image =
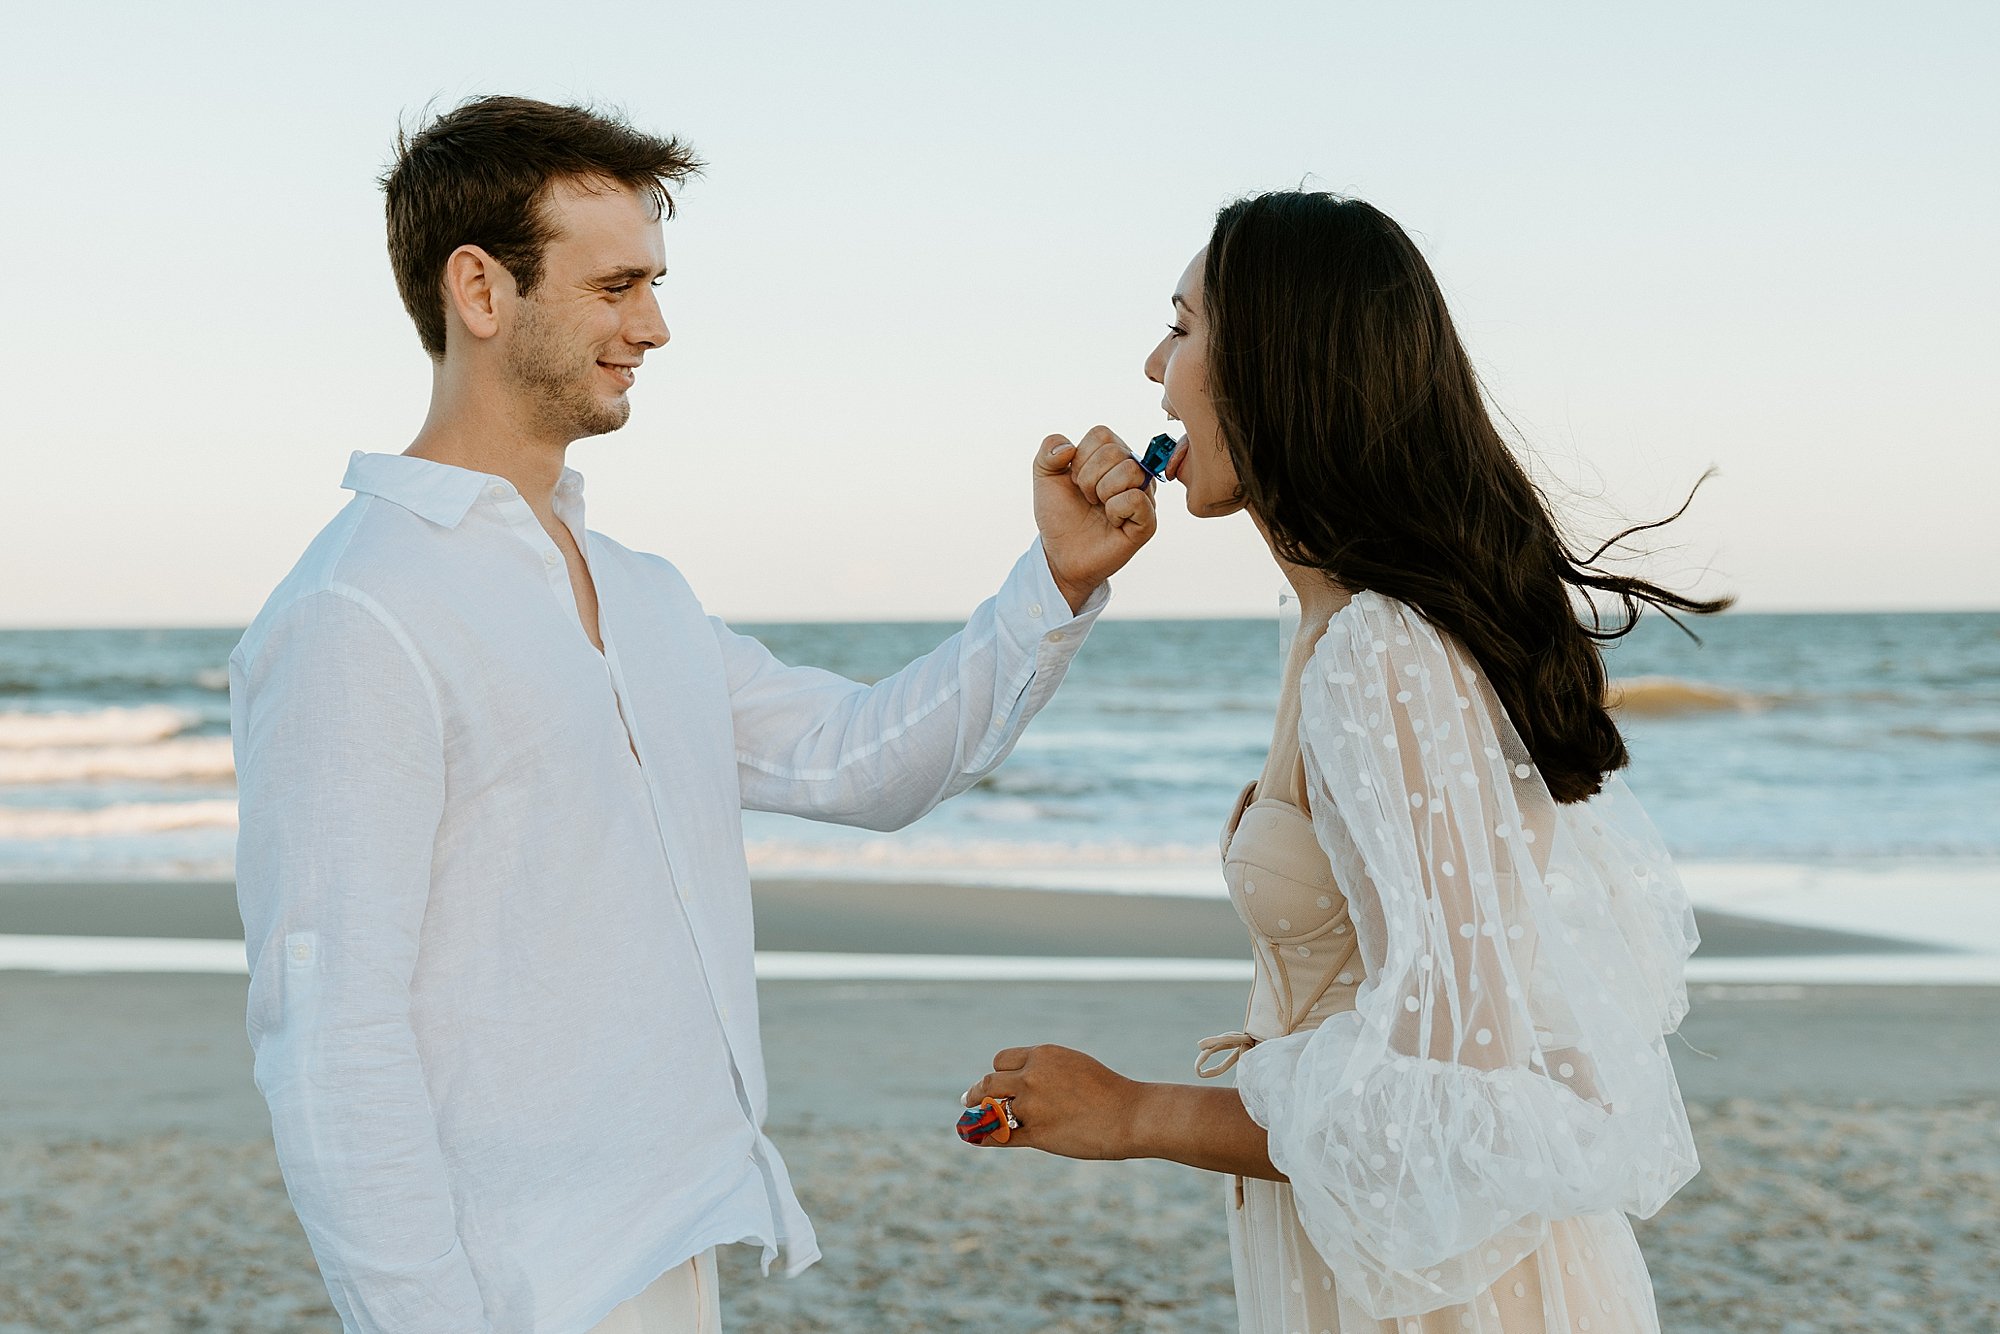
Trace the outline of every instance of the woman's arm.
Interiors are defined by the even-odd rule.
[[[968,1089],[964,1102],[970,1107],[986,1097],[1009,1097],[1021,1128],[1013,1133],[1006,1146],[1036,1148],[1056,1155],[1084,1159],[1159,1158],[1210,1171],[1281,1181],[1286,1178],[1270,1163],[1266,1130],[1251,1119],[1233,1088],[1132,1081],[1084,1053],[1058,1045],[1006,1049],[995,1056],[993,1072]]]

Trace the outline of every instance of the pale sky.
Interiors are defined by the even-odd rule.
[[[336,508],[350,450],[402,450],[422,418],[429,374],[385,261],[377,186],[397,123],[432,102],[497,91],[617,105],[642,127],[685,135],[711,163],[667,228],[669,346],[647,359],[626,430],[574,446],[596,529],[676,561],[712,610],[735,619],[961,617],[1032,538],[1026,466],[1042,435],[1108,423],[1136,446],[1166,424],[1139,367],[1169,316],[1167,295],[1222,204],[1242,192],[1305,183],[1366,197],[1410,229],[1438,273],[1494,397],[1564,493],[1581,492],[1586,526],[1662,512],[1710,464],[1722,470],[1650,569],[1763,609],[1998,608],[2000,209],[2000,6],[1982,4],[1409,5],[1192,3],[485,5],[3,3],[0,241],[12,268],[0,300],[0,427],[10,484],[0,523],[0,625],[242,624]],[[1121,615],[1271,614],[1281,580],[1248,522],[1189,520],[1169,487],[1161,534],[1114,586]]]

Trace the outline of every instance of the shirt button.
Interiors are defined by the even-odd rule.
[[[1029,605],[1028,612],[1031,618],[1041,618],[1043,614],[1043,606],[1039,602]]]
[[[554,550],[545,552],[544,559],[546,564],[552,566],[560,564],[563,558],[559,552]]]
[[[508,496],[509,490],[507,486],[499,484],[495,484],[488,488],[488,495],[494,499],[504,499]]]
[[[1062,642],[1066,637],[1065,632],[1059,631],[1053,631],[1047,637],[1050,642]]]
[[[293,946],[291,952],[293,958],[302,962],[308,960],[311,954],[310,946],[301,943]]]

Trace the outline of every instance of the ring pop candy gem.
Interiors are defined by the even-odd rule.
[[[1007,1143],[1011,1136],[1011,1130],[999,1099],[989,1097],[982,1099],[979,1105],[967,1110],[957,1119],[956,1128],[959,1137],[967,1143],[982,1144],[989,1140],[1001,1144]]]
[[[1141,467],[1156,481],[1164,482],[1166,470],[1179,444],[1172,436],[1164,433],[1152,438],[1139,462]]]

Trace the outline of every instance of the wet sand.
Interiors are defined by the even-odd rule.
[[[1094,893],[911,883],[760,879],[754,889],[758,948],[763,950],[853,953],[1152,958],[1248,958],[1244,928],[1225,899],[1174,895]],[[230,882],[0,884],[0,934],[241,940],[241,923]],[[1935,947],[1883,937],[1774,922],[1733,914],[1700,910],[1701,958],[1778,957],[1819,954],[1931,952]]]

